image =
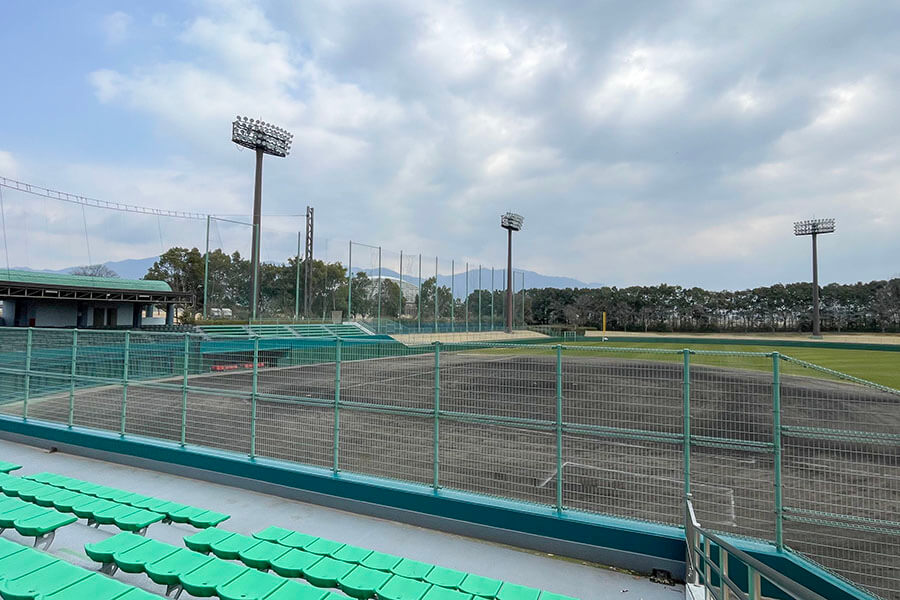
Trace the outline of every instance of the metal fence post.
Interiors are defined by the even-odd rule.
[[[70,377],[69,402],[68,427],[72,427],[74,423],[74,403],[75,389],[77,366],[76,368],[77,358],[78,329],[73,329],[72,345],[71,352]]]
[[[773,362],[773,436],[774,458],[774,486],[775,520],[775,538],[776,546],[779,551],[783,551],[783,516],[782,493],[782,455],[780,377],[780,355],[777,351],[772,353]]]
[[[434,424],[433,455],[433,487],[436,492],[439,488],[439,435],[440,431],[439,426],[440,402],[440,342],[436,341],[434,344],[435,361],[434,366]]]
[[[26,349],[25,364],[24,387],[23,414],[23,419],[27,419],[28,415],[28,403],[30,395],[30,377],[32,358],[33,334],[33,329],[29,327],[26,334]]]
[[[690,402],[690,349],[683,349],[683,461],[684,493],[686,496],[691,493],[690,479],[691,443]]]
[[[557,475],[556,498],[557,515],[561,515],[563,510],[563,456],[562,437],[563,427],[562,404],[562,346],[557,344],[556,349],[556,450]]]
[[[186,425],[187,417],[186,413],[187,409],[188,384],[189,364],[190,340],[190,334],[186,332],[184,336],[183,359],[183,372],[182,395],[181,418],[180,443],[183,447],[186,442]]]
[[[130,331],[125,330],[124,346],[123,369],[123,388],[120,423],[120,435],[125,436],[126,422],[127,400],[129,377],[130,351]]]
[[[340,398],[341,376],[341,340],[338,336],[335,341],[335,379],[334,402],[333,429],[333,470],[334,474],[338,474],[339,468],[339,410]]]
[[[256,428],[257,406],[258,382],[259,350],[259,337],[254,337],[253,350],[253,364],[251,398],[250,458],[253,459],[256,455]]]

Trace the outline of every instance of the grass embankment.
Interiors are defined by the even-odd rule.
[[[605,353],[588,347],[681,350],[686,347],[693,350],[723,353],[714,355],[696,354],[691,356],[691,363],[704,365],[767,371],[772,371],[771,359],[737,356],[726,354],[743,352],[766,353],[776,351],[787,356],[895,389],[900,389],[900,352],[861,350],[813,347],[785,347],[761,343],[742,345],[692,344],[656,342],[651,343],[603,342],[598,341],[569,342],[564,345],[568,348],[585,347],[584,350],[565,350],[565,356],[615,356],[621,358],[627,355],[620,353]],[[783,363],[782,370],[783,374],[814,376],[832,380],[827,374],[788,363]],[[682,356],[675,354],[652,354],[648,352],[631,354],[635,359],[674,362],[683,361]],[[514,349],[492,349],[485,352],[536,354],[545,352],[533,347]]]

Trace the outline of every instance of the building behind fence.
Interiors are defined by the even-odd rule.
[[[580,511],[682,526],[684,494],[691,492],[700,521],[711,530],[766,540],[785,550],[798,552],[878,596],[894,600],[900,597],[900,392],[778,354],[476,343],[406,345],[382,339],[260,339],[208,340],[194,333],[5,329],[0,330],[0,393],[3,414],[155,438],[394,479],[552,506],[560,515]]]

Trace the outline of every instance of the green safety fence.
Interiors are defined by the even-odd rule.
[[[710,530],[772,541],[781,550],[799,552],[872,593],[891,600],[900,598],[900,486],[900,392],[778,353],[651,349],[556,344],[442,343],[405,345],[383,337],[209,339],[196,333],[22,329],[0,329],[0,410],[6,415],[157,438],[346,471],[552,506],[560,516],[576,510],[680,526],[685,494],[690,492],[699,520]]]

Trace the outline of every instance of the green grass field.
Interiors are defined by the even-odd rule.
[[[730,353],[766,353],[776,351],[787,356],[885,386],[900,390],[900,352],[822,348],[770,346],[759,344],[736,345],[667,343],[663,341],[650,343],[626,342],[603,342],[597,341],[568,342],[564,344],[567,348],[585,347],[583,351],[566,349],[565,356],[603,356],[591,347],[681,351],[686,347],[692,350],[722,353],[714,355],[696,354],[691,357],[692,364],[771,371],[771,359],[737,356]],[[827,374],[784,362],[782,369],[784,374],[814,376],[831,379]],[[642,360],[659,360],[669,362],[682,361],[682,356],[675,354],[653,354],[649,353],[633,353],[634,358]],[[525,354],[544,353],[533,347],[514,350]],[[492,349],[485,352],[509,353],[509,350]],[[616,357],[623,357],[623,353],[616,353]]]

